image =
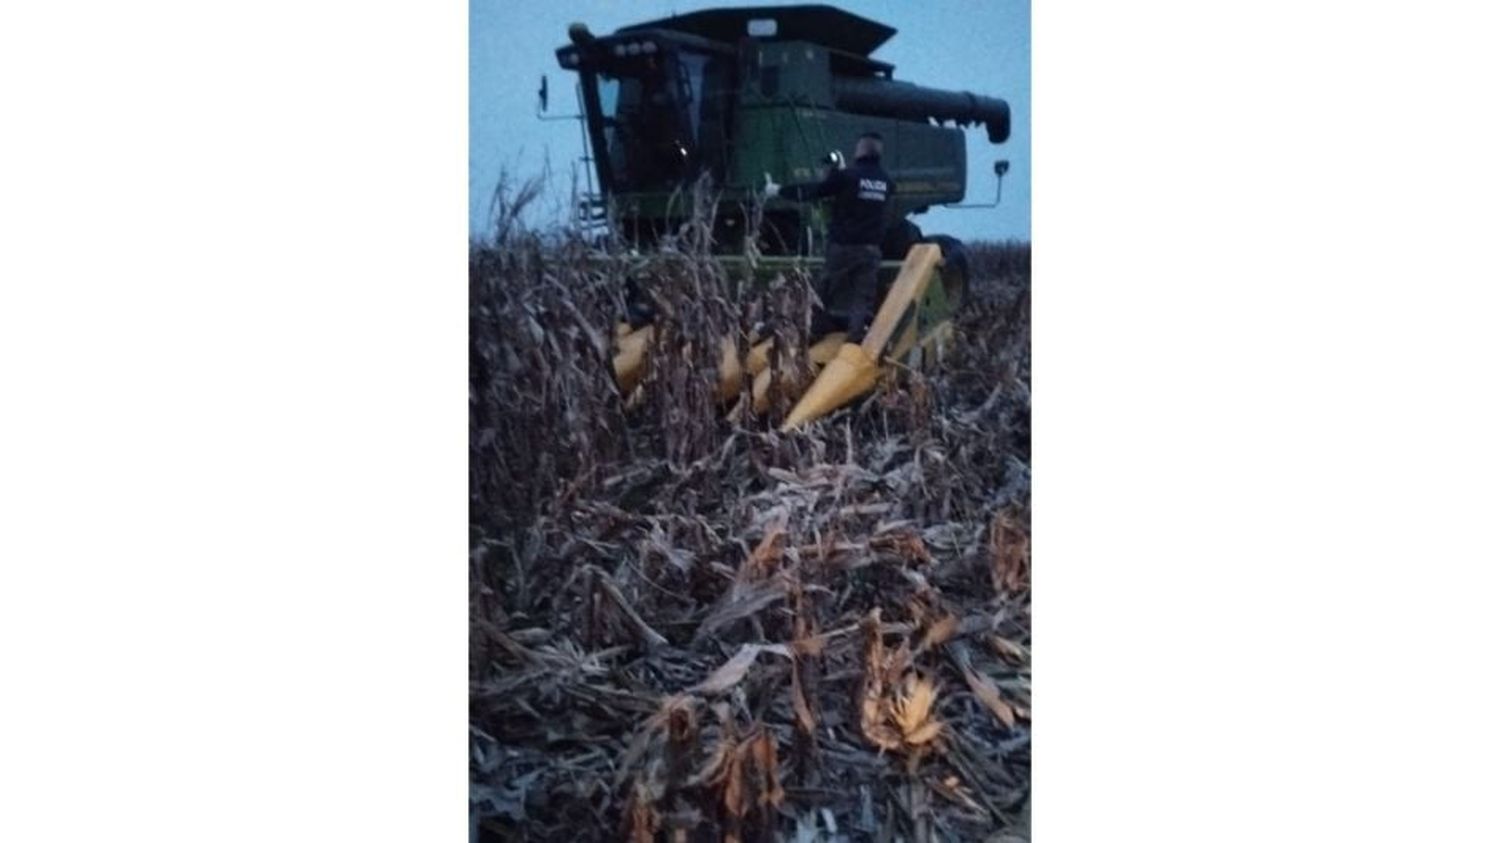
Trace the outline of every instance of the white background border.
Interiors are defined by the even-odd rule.
[[[465,7],[461,4],[148,2],[9,6],[0,16],[0,377],[4,424],[0,444],[0,840],[453,840],[466,833]],[[1481,3],[1206,2],[1038,3],[1034,20],[1036,839],[1050,840],[1494,840],[1496,576],[1496,194],[1493,21]]]

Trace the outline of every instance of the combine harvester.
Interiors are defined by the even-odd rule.
[[[796,264],[818,273],[828,218],[821,206],[773,199],[760,206],[760,188],[768,173],[778,184],[819,181],[835,150],[850,150],[861,133],[877,130],[885,139],[882,163],[895,182],[881,264],[881,303],[862,344],[845,343],[842,332],[819,338],[806,353],[819,373],[783,422],[785,431],[831,412],[874,388],[889,362],[921,366],[952,336],[952,318],[966,293],[968,265],[961,243],[950,236],[925,237],[907,217],[935,207],[995,207],[1007,162],[996,162],[997,191],[994,203],[962,206],[967,180],[965,133],[956,126],[982,124],[994,145],[1009,138],[1009,108],[1003,100],[894,81],[894,67],[869,55],[896,33],[893,28],[827,5],[706,10],[621,28],[612,35],[595,36],[580,22],[569,27],[570,44],[555,51],[561,68],[578,73],[579,114],[541,119],[579,119],[585,139],[589,191],[578,211],[585,222],[606,227],[638,249],[649,249],[692,215],[683,194],[706,173],[717,196],[712,235],[716,253],[763,279]],[[725,339],[719,377],[721,399],[733,400],[746,373],[753,378],[752,399],[758,413],[769,405],[770,340],[752,340],[751,352],[741,361],[734,340]],[[627,395],[644,375],[654,333],[649,313],[638,313],[616,333],[615,375]],[[539,115],[546,110],[547,88],[543,77]]]

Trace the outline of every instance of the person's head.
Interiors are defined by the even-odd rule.
[[[883,149],[883,139],[879,133],[871,131],[861,135],[856,143],[855,154],[856,159],[868,157],[881,157]]]

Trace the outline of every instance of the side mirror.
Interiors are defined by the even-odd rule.
[[[1003,177],[1009,170],[1009,160],[994,161],[993,170],[996,177],[996,196],[994,201],[989,203],[949,204],[942,206],[947,208],[960,209],[987,208],[997,207],[1000,203],[1003,181]]]
[[[539,102],[539,111],[546,112],[548,108],[548,84],[547,77],[543,75],[540,82],[540,87],[538,92]]]

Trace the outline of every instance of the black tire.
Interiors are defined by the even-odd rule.
[[[920,241],[939,245],[945,261],[940,274],[946,296],[953,311],[957,312],[964,303],[968,295],[970,268],[967,253],[961,241],[946,235],[933,235],[924,238]]]
[[[922,241],[922,233],[919,227],[907,219],[902,219],[888,228],[882,243],[882,260],[904,260],[912,245]]]

